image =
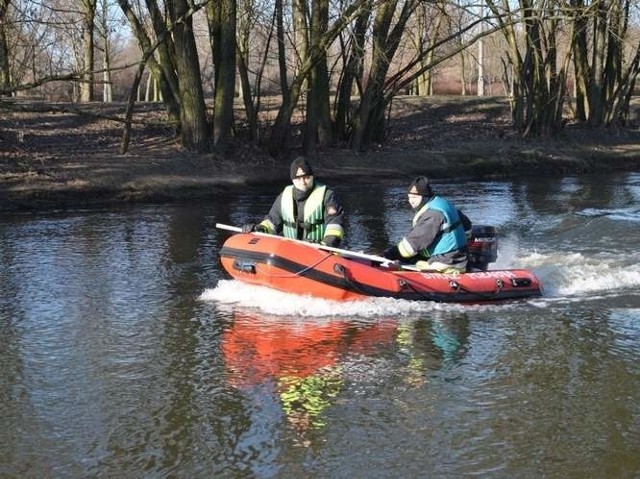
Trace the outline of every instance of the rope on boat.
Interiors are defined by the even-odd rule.
[[[359,283],[354,281],[348,277],[347,273],[347,269],[343,264],[336,263],[334,266],[334,271],[342,276],[342,279],[354,290],[359,293],[364,295],[371,296],[371,292],[366,287],[363,283]],[[361,286],[365,286],[364,288]]]
[[[473,291],[460,285],[457,281],[453,280],[450,281],[450,287],[454,290],[453,295],[457,295],[461,292],[463,292],[481,299],[493,299],[495,295],[501,293],[503,288],[503,283],[501,279],[497,279],[496,283],[497,289],[495,292],[489,294]],[[417,294],[425,298],[429,298],[429,296],[423,294],[423,291],[418,290],[412,285],[410,281],[405,281],[405,284],[413,290]],[[438,291],[434,291],[434,293],[438,293]]]
[[[316,267],[333,256],[330,254],[322,258],[315,263],[310,265],[306,267],[301,270],[294,273],[284,274],[273,274],[261,273],[265,276],[275,278],[292,278],[300,276],[304,274],[308,271]]]

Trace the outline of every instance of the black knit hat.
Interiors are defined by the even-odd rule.
[[[313,170],[311,166],[308,162],[304,157],[298,157],[291,163],[290,170],[290,176],[292,180],[296,177],[301,175],[298,174],[299,169],[301,169],[304,175],[311,176],[313,175]]]
[[[415,188],[415,193],[426,197],[430,197],[432,195],[432,191],[429,182],[428,178],[424,176],[419,176],[413,180],[409,188],[409,192],[413,193]]]

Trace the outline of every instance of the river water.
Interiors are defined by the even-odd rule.
[[[492,305],[417,303],[380,299],[345,304],[300,297],[235,283],[221,270],[217,253],[230,233],[216,228],[216,223],[236,225],[261,218],[279,190],[275,186],[198,204],[154,205],[2,215],[0,223],[0,478],[80,477],[319,477],[360,478],[415,477],[640,477],[640,174],[597,176],[438,184],[436,188],[478,223],[497,226],[500,233],[499,259],[491,268],[513,267],[533,269],[545,286],[543,298]],[[412,216],[406,201],[406,184],[333,184],[349,211],[347,249],[378,253],[404,233]]]

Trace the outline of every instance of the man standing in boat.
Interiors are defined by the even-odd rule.
[[[284,188],[273,204],[267,217],[257,225],[250,224],[243,226],[243,232],[249,232],[253,231],[271,234],[281,234],[285,237],[317,243],[332,247],[339,247],[344,235],[344,229],[343,225],[344,211],[334,191],[322,184],[315,181],[312,167],[304,157],[298,157],[291,163],[290,172],[292,184]]]
[[[415,213],[412,223],[412,230],[403,237],[399,243],[387,249],[384,253],[384,257],[393,261],[399,260],[404,263],[413,263],[421,270],[448,273],[464,273],[467,268],[467,238],[464,231],[471,228],[471,222],[466,216],[455,208],[453,204],[441,197],[434,194],[427,177],[421,176],[414,179],[409,188],[408,195],[408,201]]]

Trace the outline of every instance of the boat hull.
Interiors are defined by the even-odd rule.
[[[242,282],[265,286],[290,293],[341,301],[360,300],[372,297],[386,297],[416,301],[457,302],[480,302],[516,299],[542,296],[542,285],[532,272],[522,269],[494,270],[453,275],[449,274],[400,270],[393,270],[375,265],[368,261],[327,252],[314,245],[276,236],[249,234],[237,234],[230,237],[224,244],[220,252],[221,263],[229,275]]]

